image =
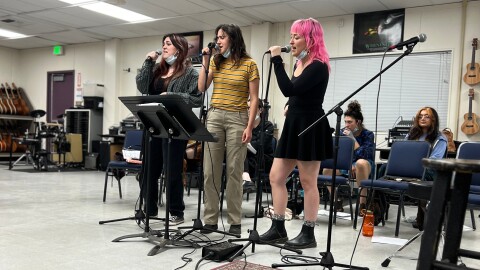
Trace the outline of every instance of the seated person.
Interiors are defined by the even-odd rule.
[[[189,140],[185,151],[185,156],[183,162],[183,174],[182,176],[183,180],[183,184],[185,188],[187,187],[187,183],[186,174],[188,167],[188,160],[193,161],[191,160],[200,162],[202,154],[202,143],[201,141]]]
[[[372,170],[374,167],[374,136],[373,132],[365,128],[363,124],[363,115],[361,109],[361,105],[355,100],[349,103],[347,111],[344,114],[345,127],[340,131],[340,135],[350,137],[355,140],[353,161],[352,168],[352,175],[356,180],[357,186],[359,186],[361,181],[368,179]],[[367,190],[364,189],[360,195],[360,215],[364,215],[362,209],[366,209],[366,196]],[[329,175],[333,174],[331,169],[324,169],[322,174]],[[337,208],[339,211],[343,211],[341,203],[339,200]],[[347,172],[339,172],[343,174]]]
[[[428,141],[431,145],[431,150],[429,158],[440,159],[445,157],[448,143],[445,135],[439,130],[439,119],[438,114],[434,108],[430,107],[422,107],[416,114],[413,125],[410,130],[405,139],[409,140]],[[417,216],[415,222],[411,225],[415,228],[418,228],[419,230],[423,230],[424,214],[424,209],[426,205],[426,201],[419,201]],[[424,181],[433,181],[435,177],[435,171],[427,167],[425,174]],[[380,176],[385,176],[386,164],[383,164],[380,168],[378,174]]]
[[[259,107],[254,124],[255,126],[252,132],[252,138],[250,144],[248,148],[247,155],[244,164],[244,171],[242,177],[244,181],[243,186],[243,193],[251,192],[255,191],[255,184],[252,180],[254,177],[257,164],[257,157],[256,153],[260,150],[261,124],[262,117],[261,113],[263,112],[263,102],[259,99]],[[264,138],[263,142],[264,156],[264,167],[265,173],[269,173],[273,159],[273,150],[272,144],[274,127],[271,121],[266,120],[264,126]],[[248,103],[250,107],[250,102],[248,102]]]

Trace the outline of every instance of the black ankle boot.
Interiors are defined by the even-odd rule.
[[[300,249],[316,247],[317,245],[315,238],[314,231],[314,227],[311,227],[304,224],[300,233],[298,236],[290,240],[285,243],[285,246],[288,247],[296,249]]]
[[[272,219],[272,224],[269,230],[260,236],[259,239],[261,242],[270,243],[285,243],[288,239],[287,233],[285,229],[285,220],[280,220]]]

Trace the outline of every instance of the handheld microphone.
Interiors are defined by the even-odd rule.
[[[162,53],[162,49],[157,49],[155,52],[157,56],[160,56]],[[154,60],[149,56],[146,58],[151,61]]]
[[[388,48],[391,49],[401,49],[404,47],[402,46],[407,46],[412,44],[420,42],[424,42],[427,38],[427,36],[423,33],[422,33],[417,36],[411,38],[407,40],[402,42],[395,45],[392,45]]]
[[[207,55],[211,54],[211,51],[214,49],[218,51],[220,50],[219,46],[215,42],[211,42],[209,43],[208,43],[207,47],[209,48],[210,52],[210,53],[202,52],[201,56],[203,55]]]
[[[281,52],[284,52],[289,53],[291,51],[291,47],[290,45],[286,45],[283,47],[281,47]],[[271,52],[269,51],[264,52],[270,54]]]
[[[214,42],[210,42],[210,44],[209,42],[207,46],[210,50],[213,49],[218,49],[218,45]]]

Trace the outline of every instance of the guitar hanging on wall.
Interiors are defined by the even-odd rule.
[[[474,90],[472,87],[469,91],[469,112],[464,115],[464,122],[461,127],[462,132],[467,135],[472,135],[478,133],[479,129],[479,126],[476,120],[476,114],[472,112],[472,102],[474,98]]]
[[[475,52],[477,49],[477,43],[478,39],[474,37],[472,44],[472,58],[471,63],[467,64],[467,71],[464,76],[464,82],[472,86],[478,84],[480,81],[480,65],[477,63],[475,63]]]

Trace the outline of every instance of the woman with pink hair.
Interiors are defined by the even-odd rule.
[[[270,180],[274,209],[271,228],[265,233],[260,236],[260,242],[271,243],[284,243],[288,247],[298,249],[317,247],[314,230],[319,204],[319,195],[317,183],[321,160],[331,158],[333,153],[330,127],[327,117],[319,122],[311,129],[301,136],[297,135],[325,114],[322,107],[329,77],[330,66],[328,53],[325,46],[323,28],[317,20],[309,18],[295,21],[292,25],[290,42],[292,55],[297,58],[294,68],[293,76],[289,78],[284,68],[281,56],[281,46],[270,46],[271,58],[279,87],[285,97],[289,98],[285,122],[274,156],[274,160],[270,173]],[[299,170],[300,179],[304,192],[304,222],[300,234],[289,241],[284,225],[286,204],[288,199],[285,180],[296,166]]]

